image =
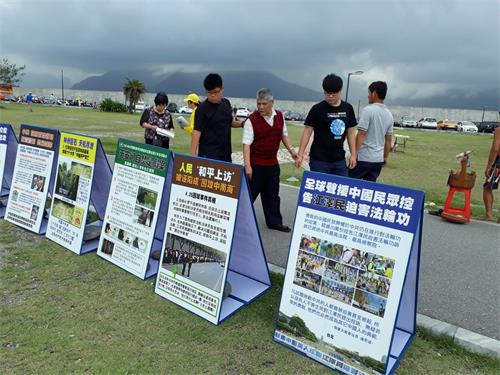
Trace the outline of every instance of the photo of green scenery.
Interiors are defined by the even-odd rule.
[[[56,198],[54,198],[54,203],[52,209],[51,215],[73,225],[77,227],[81,227],[83,217],[84,209],[80,208]]]

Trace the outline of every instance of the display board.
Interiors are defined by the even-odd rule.
[[[58,148],[59,136],[58,130],[23,124],[20,130],[19,142],[10,192],[5,215],[6,220],[31,231],[41,234],[45,233],[47,225],[47,220],[44,216],[48,192],[52,190],[54,177],[55,161],[55,152]]]
[[[168,198],[168,194],[164,194],[165,184],[171,154],[169,150],[135,142],[119,138],[116,154],[112,181],[99,244],[97,254],[110,262],[143,279],[156,274],[159,262],[151,257],[152,249],[156,248],[161,249],[162,233],[161,228],[157,228],[158,220],[162,206],[166,207],[167,203],[164,199]]]
[[[50,212],[46,237],[79,255],[98,249],[98,236],[85,236],[85,231],[89,231],[87,224],[92,193],[95,187],[94,181],[98,180],[101,184],[105,181],[110,182],[111,172],[104,151],[100,142],[97,138],[76,134],[62,132],[60,139],[59,152],[55,187],[52,193],[52,203]],[[93,201],[94,205],[105,204],[106,200],[101,199],[98,203]],[[97,163],[102,164],[100,169],[95,167]],[[98,226],[99,222],[92,225]],[[96,169],[99,173],[95,174]],[[95,216],[99,216],[96,212]]]
[[[245,175],[241,166],[212,160],[181,155],[176,155],[173,168],[167,218],[160,265],[154,292],[215,324],[218,324],[270,288],[270,277]]]
[[[0,124],[0,218],[3,218],[5,214],[6,206],[11,186],[15,160],[17,152],[18,142],[10,124]]]
[[[329,367],[347,374],[388,374],[393,372],[415,333],[417,288],[424,192],[319,173],[306,172],[303,177],[299,197],[274,340]]]

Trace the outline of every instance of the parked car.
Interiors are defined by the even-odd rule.
[[[177,113],[178,111],[178,107],[176,103],[172,102],[170,102],[167,106],[166,110],[167,109],[170,113]]]
[[[286,121],[303,121],[305,120],[305,116],[303,114],[295,112],[289,112],[284,116]]]
[[[469,121],[461,121],[457,123],[457,131],[465,132],[466,133],[478,133],[478,128],[473,122]]]
[[[402,126],[405,127],[416,127],[417,125],[417,121],[407,116],[404,116],[402,119]]]
[[[243,107],[242,107],[237,108],[237,109],[235,117],[238,118],[245,118],[247,117],[252,113],[249,108]]]
[[[437,129],[440,130],[457,130],[457,123],[449,120],[447,119],[440,121],[437,124]]]
[[[499,123],[495,121],[485,121],[477,123],[478,130],[479,132],[488,133],[493,133],[495,129],[499,126]]]
[[[183,106],[179,109],[179,113],[184,114],[190,114],[194,111],[192,109],[187,106]]]
[[[437,122],[435,118],[428,117],[424,117],[417,122],[417,127],[423,128],[436,129],[437,125]]]

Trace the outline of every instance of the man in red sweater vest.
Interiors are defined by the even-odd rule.
[[[260,193],[267,227],[284,232],[290,232],[290,228],[283,224],[282,216],[280,210],[279,184],[280,170],[277,154],[282,141],[294,160],[297,156],[291,144],[282,112],[273,110],[274,100],[271,90],[264,88],[257,92],[257,111],[253,112],[244,122],[243,145],[243,151],[245,171],[249,179],[253,202]]]

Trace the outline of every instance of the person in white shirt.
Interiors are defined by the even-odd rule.
[[[363,109],[357,128],[358,132],[356,137],[357,162],[355,167],[349,171],[349,177],[371,181],[375,182],[380,174],[382,168],[387,162],[391,146],[393,130],[393,116],[384,103],[387,92],[387,84],[381,81],[377,81],[370,84],[368,91],[368,97],[369,105]]]
[[[280,212],[279,182],[280,170],[277,155],[281,141],[285,146],[294,160],[297,156],[289,138],[285,121],[282,112],[274,110],[274,100],[271,90],[264,88],[257,92],[257,111],[253,112],[244,122],[243,142],[243,151],[245,171],[250,183],[253,202],[260,194],[266,222],[268,228],[284,232],[290,232],[290,228],[283,224],[282,216]]]

